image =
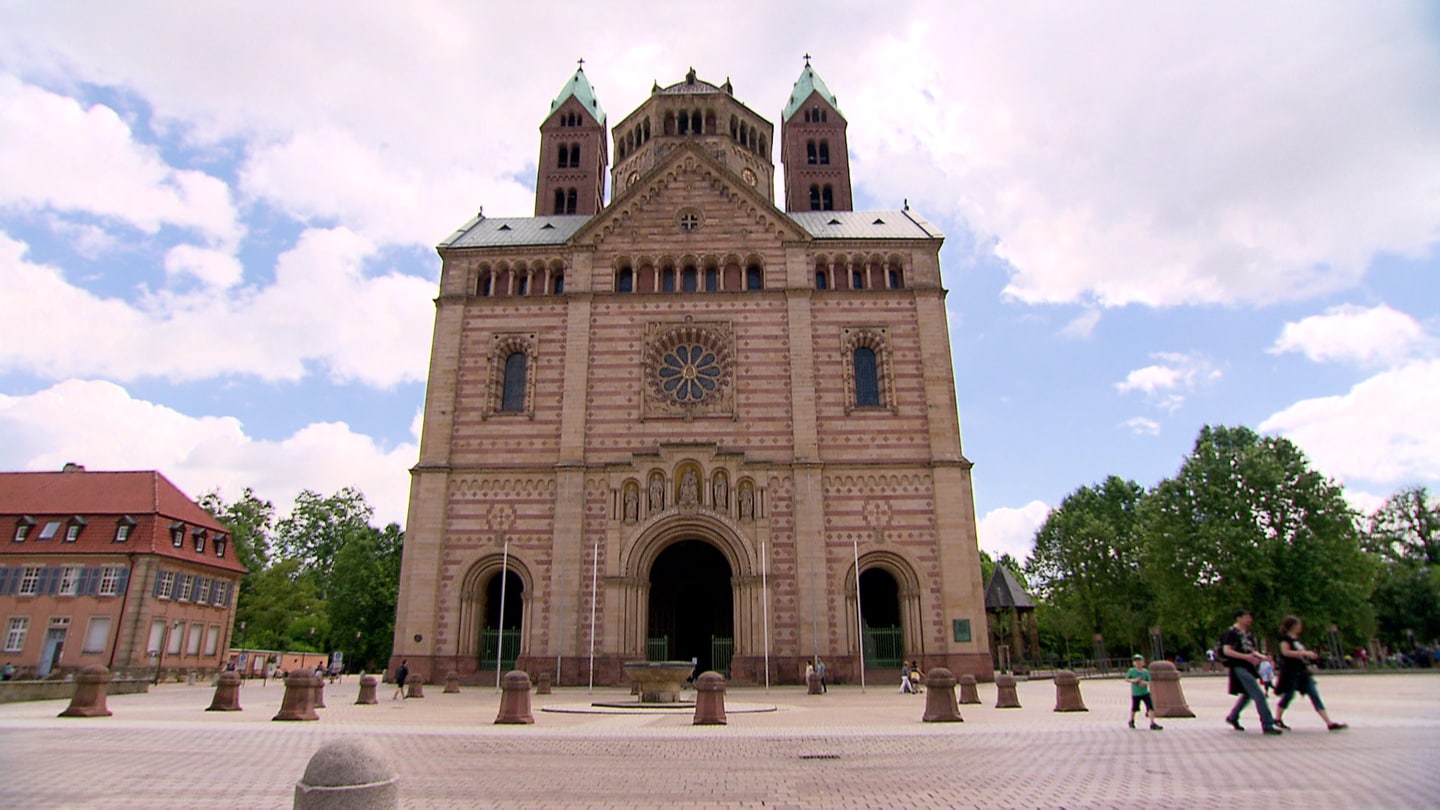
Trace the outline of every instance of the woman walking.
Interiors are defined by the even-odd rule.
[[[1308,662],[1318,658],[1317,653],[1306,649],[1299,639],[1304,627],[1302,620],[1295,616],[1288,616],[1282,621],[1280,642],[1279,675],[1275,691],[1279,696],[1275,718],[1275,726],[1289,731],[1289,726],[1283,722],[1283,715],[1296,693],[1307,695],[1317,712],[1326,723],[1330,732],[1347,728],[1347,724],[1333,721],[1329,716],[1320,697]]]

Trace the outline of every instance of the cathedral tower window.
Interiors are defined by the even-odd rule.
[[[552,288],[555,295],[563,294],[564,290],[564,275],[562,271],[554,274],[552,281]]]
[[[865,275],[863,269],[853,269],[851,273],[851,289],[858,290],[865,288]]]
[[[893,408],[893,393],[889,365],[888,337],[883,327],[861,327],[843,329],[843,346],[845,365],[844,374],[846,389],[846,413],[856,409]]]
[[[813,139],[806,142],[807,158],[807,163],[813,165],[818,163],[818,154],[816,142]]]
[[[812,184],[809,189],[809,200],[810,210],[821,210],[821,202],[820,189],[817,184]]]
[[[719,271],[715,266],[706,267],[705,274],[705,290],[708,292],[714,292],[718,290],[718,281]]]
[[[676,133],[676,118],[674,112],[666,112],[663,121],[663,135],[671,135]]]
[[[572,214],[576,213],[578,196],[576,189],[572,187],[567,190],[565,200],[565,214]]]
[[[525,395],[527,368],[527,356],[522,352],[517,351],[510,354],[505,360],[503,390],[500,411],[505,412],[522,412],[525,408]]]
[[[683,269],[682,276],[682,291],[687,292],[696,292],[698,288],[698,272],[696,267],[692,266],[687,266]]]
[[[880,405],[878,372],[875,352],[871,348],[862,346],[854,350],[853,359],[855,378],[855,407],[876,407]]]
[[[691,129],[694,134],[701,134],[702,130],[702,120],[700,111],[698,109],[691,112]]]
[[[832,185],[826,184],[821,191],[821,210],[829,211],[834,209],[834,197]]]
[[[818,290],[823,290],[828,289],[828,282],[826,274],[823,270],[817,270],[815,274],[815,288]]]
[[[661,279],[661,292],[675,292],[675,271],[673,267],[667,267],[662,270]]]
[[[529,280],[529,275],[519,275],[517,281],[517,289],[516,294],[520,296],[524,296],[528,294],[529,286],[528,284]]]
[[[830,154],[828,141],[822,139],[819,143],[818,161],[820,165],[829,165],[830,161]]]

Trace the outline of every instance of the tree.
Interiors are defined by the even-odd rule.
[[[275,534],[275,548],[282,557],[299,560],[303,568],[315,575],[320,598],[328,598],[331,568],[337,555],[348,539],[357,536],[370,529],[369,520],[374,513],[361,492],[351,487],[347,487],[328,497],[307,489],[300,492],[289,515],[278,522]]]
[[[1371,518],[1367,546],[1388,560],[1408,560],[1433,566],[1440,565],[1440,499],[1432,498],[1425,487],[1410,487],[1397,492],[1389,498]]]
[[[1144,543],[1143,568],[1156,596],[1160,623],[1200,650],[1212,644],[1237,607],[1252,609],[1261,632],[1276,627],[1283,616],[1297,613],[1313,628],[1335,622],[1366,636],[1373,621],[1367,603],[1374,577],[1373,559],[1362,550],[1355,514],[1344,499],[1341,487],[1310,468],[1301,450],[1284,438],[1262,437],[1247,428],[1204,427],[1176,477],[1160,482],[1141,508]]]
[[[252,649],[323,651],[329,628],[324,602],[319,597],[314,579],[302,570],[300,560],[283,558],[264,570],[247,575],[248,591],[247,597],[237,602],[236,621],[245,623],[244,638],[238,642]]]
[[[238,501],[227,505],[216,491],[207,492],[200,497],[198,504],[223,524],[229,531],[236,558],[251,572],[261,571],[268,564],[270,539],[274,521],[274,508],[271,502],[259,499],[248,486]]]
[[[391,653],[397,600],[403,533],[398,525],[391,523],[381,530],[368,527],[350,532],[335,557],[330,579],[330,621],[334,632],[330,639],[331,648],[345,651],[347,666],[372,671],[386,665]]]
[[[1139,509],[1146,492],[1138,483],[1111,476],[1097,486],[1079,488],[1052,511],[1037,533],[1035,548],[1025,570],[1039,597],[1051,607],[1043,616],[1069,615],[1065,620],[1070,636],[1075,626],[1083,627],[1087,636],[1099,634],[1108,641],[1124,640],[1132,649],[1143,642],[1152,611],[1150,593],[1140,573],[1142,543],[1139,524]]]

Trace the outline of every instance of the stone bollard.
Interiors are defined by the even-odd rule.
[[[196,682],[196,672],[192,670],[188,672],[187,681],[187,686],[194,686]]]
[[[313,682],[313,697],[312,699],[314,708],[319,709],[326,708],[324,700],[324,695],[325,681],[323,676],[312,674]]]
[[[1006,708],[1021,708],[1016,691],[1016,679],[1011,673],[999,673],[995,679],[997,690],[997,700],[995,708],[999,709]]]
[[[314,694],[314,685],[310,682],[317,677],[303,669],[289,672],[285,680],[285,691],[279,712],[273,717],[271,721],[315,721],[319,719],[313,704]]]
[[[530,681],[527,673],[518,670],[506,673],[502,679],[502,695],[499,711],[493,724],[534,724],[534,718],[531,710]]]
[[[1150,664],[1152,699],[1155,706],[1155,717],[1196,717],[1186,702],[1180,682],[1181,676],[1174,664],[1168,661],[1160,660]]]
[[[551,674],[547,671],[542,671],[537,677],[535,695],[547,695],[552,694],[552,679]]]
[[[410,698],[424,698],[423,687],[425,683],[425,678],[421,675],[417,673],[410,673],[406,680],[407,689],[405,697]]]
[[[928,672],[925,679],[926,693],[925,711],[922,718],[923,722],[964,722],[959,712],[954,689],[957,680],[949,669],[942,667],[935,667]]]
[[[812,695],[823,694],[822,684],[818,673],[811,676],[808,680],[807,694]]]
[[[447,674],[445,680],[445,685],[443,693],[460,693],[459,680],[459,676],[458,672],[452,669]]]
[[[399,807],[398,775],[377,743],[369,739],[356,737],[329,742],[316,751],[309,761],[302,779],[296,784],[292,808],[296,810],[391,810]]]
[[[709,671],[702,674],[695,680],[696,702],[693,725],[727,725],[724,703],[726,688],[724,676],[717,672]]]
[[[1056,690],[1056,701],[1055,712],[1083,712],[1088,711],[1084,704],[1079,684],[1079,678],[1073,671],[1062,670],[1055,672],[1054,679]]]
[[[57,716],[62,717],[92,717],[111,716],[112,712],[108,710],[106,701],[107,697],[108,684],[111,680],[109,671],[105,666],[91,665],[82,669],[76,680],[76,688],[68,708]]]
[[[378,679],[372,675],[365,675],[360,678],[360,685],[359,694],[357,698],[356,705],[374,705],[378,703],[377,696]]]
[[[219,674],[212,702],[206,711],[242,711],[239,701],[241,678],[238,672],[226,671]]]
[[[630,694],[633,696],[641,696],[641,686],[639,681],[632,681],[632,685]]]
[[[959,680],[960,690],[959,704],[980,704],[981,701],[978,694],[977,681],[975,676],[967,673],[960,676]]]

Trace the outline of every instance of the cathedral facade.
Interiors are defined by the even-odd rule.
[[[582,68],[567,82],[542,122],[534,217],[474,217],[438,246],[442,266],[419,461],[413,471],[393,657],[433,682],[453,670],[472,680],[516,667],[567,685],[619,683],[627,660],[692,660],[744,684],[800,680],[805,662],[823,658],[834,681],[858,682],[863,668],[876,676],[911,659],[988,679],[990,668],[969,462],[962,454],[939,259],[943,235],[910,209],[854,212],[844,115],[808,59],[782,114],[779,144],[772,124],[737,99],[728,80],[719,86],[690,74],[663,88],[611,129]],[[772,155],[777,146],[784,168],[779,201]]]

